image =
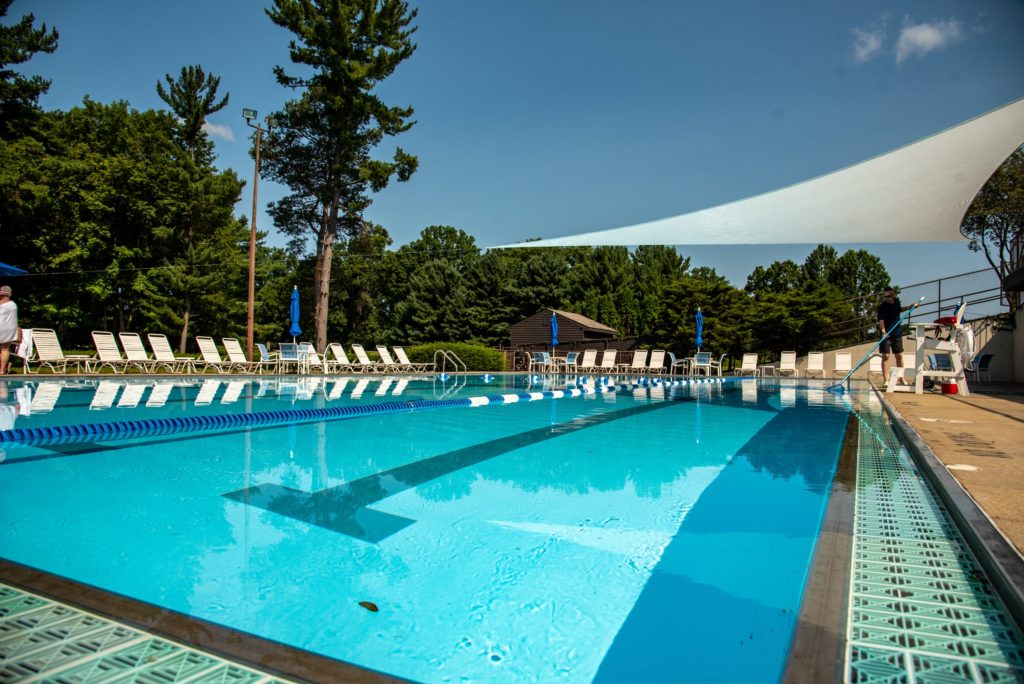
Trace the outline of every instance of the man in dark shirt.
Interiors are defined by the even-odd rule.
[[[887,287],[884,292],[884,301],[878,306],[877,317],[877,323],[882,335],[891,334],[880,344],[880,352],[882,356],[882,368],[884,379],[888,382],[888,356],[890,351],[894,354],[896,367],[904,367],[902,358],[903,348],[902,332],[899,328],[899,322],[902,312],[910,307],[902,307],[893,287]]]

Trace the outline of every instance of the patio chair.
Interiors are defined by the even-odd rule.
[[[278,372],[282,373],[286,373],[292,370],[298,372],[300,365],[299,345],[295,343],[282,342],[278,346]]]
[[[88,355],[64,355],[59,340],[54,330],[50,329],[33,328],[33,339],[35,348],[34,359],[25,362],[25,373],[38,373],[39,367],[46,366],[54,373],[67,373],[68,365],[73,365],[79,373],[83,366],[95,357]],[[37,364],[36,371],[31,370],[31,363]]]
[[[883,375],[882,357],[877,354],[870,356],[869,363],[869,369],[868,373],[869,377],[873,374]]]
[[[740,368],[734,370],[734,374],[738,376],[750,375],[756,377],[758,373],[758,357],[757,353],[745,353],[742,358],[742,363]]]
[[[813,375],[823,378],[824,376],[824,354],[821,352],[809,352],[807,359],[807,366],[804,374],[809,378]]]
[[[154,370],[162,367],[173,373],[181,373],[187,370],[190,374],[195,372],[194,360],[188,357],[179,357],[174,354],[166,335],[158,333],[149,333],[147,337],[154,356]]]
[[[409,367],[415,372],[433,372],[436,367],[433,362],[419,363],[410,361],[403,347],[395,346],[393,348],[396,356],[399,362]]]
[[[138,333],[120,332],[118,337],[124,350],[128,366],[133,366],[139,368],[141,372],[146,373],[152,372],[157,362],[150,358],[146,350],[141,337]]]
[[[326,375],[327,367],[324,360],[316,351],[312,344],[308,342],[302,342],[298,344],[298,349],[300,361],[304,364],[307,370],[316,370]]]
[[[566,373],[572,372],[577,374],[579,361],[581,355],[580,352],[574,351],[572,352],[568,352],[564,358],[557,361],[558,366],[563,367]]]
[[[384,371],[388,372],[392,371],[397,372],[409,372],[411,368],[395,361],[392,357],[386,346],[380,345],[376,345],[376,349],[384,366]]]
[[[643,373],[646,369],[647,363],[648,350],[644,349],[635,349],[633,355],[633,357],[630,363],[624,363],[617,365],[621,372]]]
[[[237,338],[222,338],[222,342],[228,357],[232,370],[236,369],[242,372],[255,372],[259,366],[259,362],[253,361],[249,361],[246,357]]]
[[[789,374],[796,378],[799,378],[799,372],[796,366],[796,351],[785,351],[781,353],[780,364],[777,370],[777,374],[780,376],[787,374]]]
[[[975,380],[979,382],[991,382],[990,366],[994,356],[993,354],[981,354],[976,356],[971,365],[967,368],[967,372],[972,374]]]
[[[256,347],[260,354],[260,360],[256,362],[255,369],[257,373],[262,373],[263,369],[270,369],[271,373],[276,373],[279,363],[279,354],[276,352],[270,352],[266,344],[262,343],[256,343]]]
[[[124,373],[127,369],[129,364],[122,354],[113,333],[102,331],[92,331],[92,337],[97,353],[97,359],[92,362],[87,362],[87,371],[98,372],[108,365],[115,374]]]
[[[348,357],[343,347],[340,343],[330,343],[326,349],[323,357],[329,372],[360,372],[362,369],[351,362]],[[333,359],[329,358],[333,355]]]
[[[384,368],[384,364],[381,362],[377,362],[371,361],[362,345],[358,344],[352,344],[351,346],[353,351],[357,358],[358,363],[364,372],[382,372]]]
[[[208,369],[212,368],[221,374],[226,374],[231,372],[233,365],[222,358],[213,338],[206,336],[198,336],[195,338],[199,348],[202,359],[204,374]]]
[[[673,375],[686,374],[688,369],[688,360],[685,358],[681,359],[677,359],[676,355],[672,352],[668,352],[669,360],[668,373]]]
[[[528,373],[541,372],[550,372],[553,368],[553,363],[550,352],[532,352],[529,357]]]
[[[834,360],[835,366],[833,372],[833,377],[844,377],[852,370],[852,356],[850,352],[836,352],[834,355]]]
[[[616,368],[616,364],[617,350],[613,349],[605,349],[602,353],[600,365],[597,367],[597,371],[611,374],[615,372]]]
[[[728,354],[723,354],[716,360],[712,359],[710,363],[711,370],[713,370],[717,376],[721,376],[723,370],[724,362]]]
[[[578,372],[586,372],[595,369],[597,364],[597,349],[588,349],[583,352],[582,358],[578,363]]]
[[[710,352],[697,352],[693,358],[691,365],[690,372],[691,375],[697,375],[704,374],[710,376],[712,371],[712,357]]]
[[[660,374],[664,372],[665,358],[666,354],[665,350],[656,349],[651,352],[646,371],[653,374]]]

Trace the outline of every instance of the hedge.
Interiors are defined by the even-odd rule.
[[[499,372],[505,370],[504,355],[500,351],[484,346],[463,343],[447,342],[439,342],[416,345],[406,350],[411,362],[428,363],[433,361],[436,350],[445,350],[453,352],[460,360],[466,364],[468,371],[482,371]]]

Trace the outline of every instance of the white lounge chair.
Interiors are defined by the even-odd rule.
[[[602,354],[600,364],[597,368],[597,372],[608,373],[615,373],[616,367],[617,350],[613,349],[605,349]]]
[[[421,363],[417,362],[411,362],[403,347],[395,346],[394,349],[395,355],[399,362],[411,368],[413,372],[433,372],[437,366],[432,362]]]
[[[166,368],[172,373],[195,372],[194,360],[188,357],[179,357],[174,354],[166,335],[158,333],[149,333],[147,337],[154,356],[154,370],[161,368]]]
[[[809,352],[807,359],[807,365],[805,374],[809,379],[812,375],[823,378],[824,376],[824,354],[821,352]]]
[[[796,351],[785,351],[781,353],[780,364],[777,370],[777,374],[780,376],[785,375],[791,375],[797,379],[799,376],[799,372],[796,366]]]
[[[138,333],[124,332],[119,332],[118,337],[125,352],[125,356],[129,367],[133,366],[139,368],[140,372],[148,373],[153,371],[156,362],[150,358],[146,350],[141,337]]]
[[[253,361],[249,361],[246,357],[237,338],[222,338],[222,342],[228,357],[232,370],[237,370],[241,372],[255,372],[258,368],[261,362]]]
[[[276,373],[279,365],[279,355],[275,352],[270,352],[265,343],[256,343],[256,347],[260,354],[260,360],[256,362],[255,369],[257,373],[262,373],[264,369],[268,369],[271,373]]]
[[[199,336],[195,337],[202,359],[204,373],[211,368],[222,374],[226,374],[231,372],[233,365],[222,358],[213,338],[206,336]]]
[[[346,353],[343,347],[340,343],[330,343],[325,351],[324,360],[328,368],[328,372],[360,372],[362,369],[351,362]]]
[[[407,372],[412,369],[394,360],[386,346],[380,345],[376,345],[376,349],[384,366],[384,372]]]
[[[644,349],[635,349],[633,355],[631,362],[618,364],[618,367],[621,372],[643,373],[646,369],[647,363],[648,350]]]
[[[126,371],[129,364],[122,354],[113,333],[105,331],[93,331],[92,336],[97,353],[97,360],[87,363],[87,370],[98,372],[108,365],[115,374],[122,373]]]
[[[835,366],[833,372],[833,377],[844,377],[852,368],[852,357],[850,352],[836,352],[834,355],[834,362]]]
[[[364,372],[382,372],[384,368],[384,364],[380,362],[375,362],[370,360],[364,348],[359,344],[352,344],[351,346],[360,366]]]
[[[739,376],[750,375],[756,377],[758,373],[758,355],[755,353],[746,353],[743,355],[741,367],[735,370],[734,374]]]
[[[665,350],[656,349],[651,352],[646,371],[649,373],[656,374],[660,374],[664,372],[665,358],[666,354]]]
[[[316,351],[312,344],[308,342],[302,342],[298,344],[298,349],[300,360],[304,365],[307,370],[314,370],[324,374],[328,371],[324,360]]]
[[[592,371],[596,369],[597,363],[597,349],[586,349],[583,353],[582,359],[578,364],[578,371],[583,372]]]
[[[35,350],[34,358],[24,364],[27,373],[37,373],[40,366],[46,366],[54,373],[66,373],[69,365],[73,365],[79,373],[84,365],[88,371],[88,364],[94,357],[90,355],[64,355],[59,340],[54,330],[50,329],[33,328],[33,338]],[[37,364],[36,371],[31,370],[31,364]]]

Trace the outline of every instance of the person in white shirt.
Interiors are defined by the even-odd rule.
[[[17,306],[11,299],[12,293],[10,286],[0,286],[0,376],[9,373],[11,347],[19,342]]]

